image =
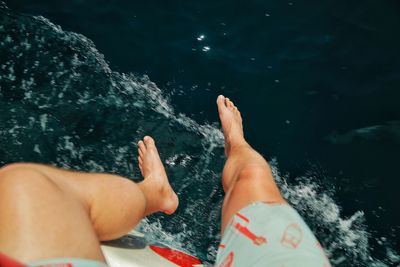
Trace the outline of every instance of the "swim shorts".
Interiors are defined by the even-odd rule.
[[[321,246],[309,228],[297,212],[293,208],[286,204],[271,204],[263,202],[257,202],[247,206],[235,214],[226,228],[222,238],[218,252],[215,266],[220,267],[274,266],[279,267],[329,267],[331,266]]]
[[[97,261],[93,260],[74,258],[61,258],[59,259],[51,259],[32,262],[31,262],[27,265],[30,267],[108,267],[108,265],[102,262]]]

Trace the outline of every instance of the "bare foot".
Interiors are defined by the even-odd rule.
[[[146,135],[143,140],[138,142],[139,164],[139,168],[145,180],[138,184],[143,190],[147,200],[146,215],[150,214],[154,212],[161,211],[167,214],[173,214],[177,208],[179,203],[178,198],[169,183],[168,178],[153,139]]]
[[[230,151],[233,146],[247,144],[244,138],[242,120],[241,115],[239,111],[232,101],[225,97],[221,95],[217,97],[217,103],[219,115],[221,122],[225,138],[225,153],[228,157]]]

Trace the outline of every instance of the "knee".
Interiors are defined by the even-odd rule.
[[[271,179],[272,177],[272,173],[268,165],[260,164],[249,164],[238,170],[237,181],[242,180],[256,180],[260,179],[264,180]]]
[[[2,176],[11,172],[12,171],[31,169],[33,168],[31,166],[35,164],[27,163],[12,163],[10,164],[5,165],[0,168],[0,176]]]
[[[18,192],[29,190],[32,190],[38,186],[43,185],[43,183],[48,183],[49,181],[47,177],[33,167],[32,164],[22,163],[13,163],[0,168],[0,191],[3,192],[6,190],[10,191],[18,190]]]
[[[240,180],[245,180],[247,181],[255,179],[260,179],[260,177],[268,177],[268,176],[272,177],[271,171],[267,163],[261,162],[256,162],[258,163],[253,163],[239,164],[233,168],[230,166],[225,166],[223,172],[223,187],[225,192],[228,192],[230,188],[234,185]]]
[[[286,203],[282,196],[279,189],[276,184],[273,177],[270,167],[267,165],[249,165],[244,168],[240,171],[235,184],[235,187],[244,188],[248,188],[248,191],[260,196],[260,200],[261,200],[273,203]]]
[[[238,171],[235,177],[235,178],[228,187],[228,191],[239,185],[239,186],[246,185],[255,185],[264,186],[265,182],[271,180],[272,176],[272,174],[269,170],[269,168],[268,168],[263,165],[259,165],[251,164],[253,165],[249,165],[245,166],[239,170]]]
[[[6,179],[10,177],[26,177],[35,176],[39,174],[41,174],[32,166],[35,164],[23,163],[13,163],[4,166],[0,168],[0,179]]]

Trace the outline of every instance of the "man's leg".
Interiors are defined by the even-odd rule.
[[[261,155],[251,148],[244,138],[243,131],[241,114],[231,101],[223,96],[219,96],[217,100],[218,109],[225,137],[225,151],[227,159],[223,172],[222,179],[223,186],[225,193],[225,197],[222,210],[222,233],[233,215],[243,208],[252,203],[259,201],[264,201],[274,203],[285,203],[274,181],[269,165]]]
[[[139,142],[139,166],[145,181],[137,184],[119,176],[104,174],[90,174],[63,170],[36,164],[12,164],[0,169],[0,251],[23,262],[45,259],[69,257],[90,259],[104,261],[98,240],[107,240],[119,237],[130,230],[145,216],[154,212],[163,211],[170,214],[176,210],[178,203],[177,197],[170,186],[163,166],[152,138],[146,136],[144,141]]]
[[[219,95],[217,100],[218,108],[225,138],[225,152],[228,158],[223,171],[222,183],[226,194],[222,210],[222,228],[223,236],[217,258],[217,265],[226,267],[231,266],[294,266],[299,267],[330,266],[329,261],[326,257],[319,243],[309,228],[295,210],[288,205],[282,197],[277,186],[274,181],[269,165],[262,156],[252,149],[244,139],[241,116],[238,110],[229,99]]]

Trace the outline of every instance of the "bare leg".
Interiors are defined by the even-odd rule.
[[[44,259],[68,257],[84,258],[105,261],[99,246],[99,240],[106,240],[116,238],[124,234],[134,227],[144,216],[157,211],[172,213],[176,210],[178,203],[177,197],[170,186],[153,141],[149,136],[138,145],[144,148],[140,153],[140,167],[145,178],[143,182],[136,184],[124,178],[118,176],[105,174],[90,174],[63,170],[36,164],[12,164],[0,169],[0,251],[24,262]]]
[[[249,144],[244,140],[242,121],[241,115],[236,106],[227,98],[223,96],[219,96],[217,100],[218,110],[225,137],[225,153],[227,157],[222,176],[222,182],[225,193],[225,197],[222,209],[222,232],[224,232],[225,228],[234,214],[246,206],[257,201],[263,201],[275,203],[285,203],[274,181],[269,165],[261,155],[251,148]]]

